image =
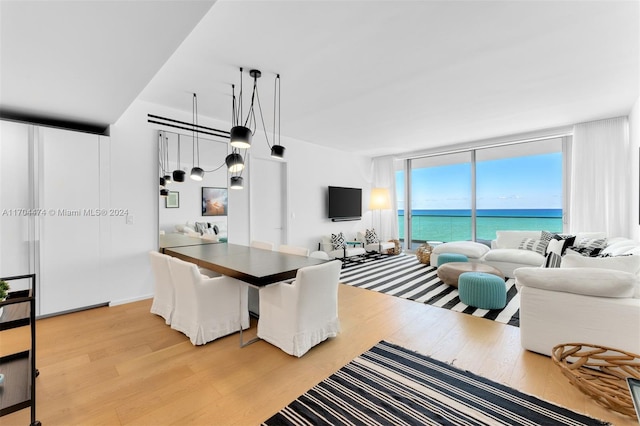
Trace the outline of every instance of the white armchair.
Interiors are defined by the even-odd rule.
[[[169,266],[175,287],[175,306],[170,327],[183,333],[189,337],[193,345],[201,345],[218,338],[249,327],[249,319],[247,301],[247,286],[244,282],[225,276],[207,278],[201,275],[196,265],[176,258],[170,258]]]
[[[299,269],[295,280],[291,283],[281,283],[260,289],[260,316],[257,333],[260,338],[278,347],[288,354],[299,357],[305,354],[309,349],[328,338],[337,336],[340,330],[340,324],[338,316],[338,284],[341,267],[341,261],[332,261]]]
[[[360,241],[367,252],[371,252],[386,253],[387,250],[395,248],[395,242],[384,242],[379,238],[377,236],[372,240],[367,241],[366,237],[366,233],[358,232],[356,237],[358,241]]]
[[[171,324],[171,319],[174,308],[174,289],[169,267],[169,261],[171,257],[155,251],[150,251],[149,253],[152,270],[154,277],[154,296],[150,312],[160,316],[165,319],[166,324]]]

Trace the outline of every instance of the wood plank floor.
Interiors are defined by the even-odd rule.
[[[37,417],[45,426],[62,425],[257,425],[299,395],[381,340],[392,342],[583,413],[620,425],[636,425],[636,421],[601,407],[570,385],[549,358],[521,350],[518,328],[341,284],[339,292],[339,310],[343,331],[340,335],[317,346],[301,358],[294,358],[263,341],[240,349],[238,333],[195,348],[184,335],[169,328],[161,318],[149,313],[151,300],[106,308],[101,308],[39,320],[37,324],[37,364],[41,374],[37,379]],[[0,425],[28,425],[29,409],[0,418]],[[6,353],[26,343],[18,334],[3,336],[0,352]]]

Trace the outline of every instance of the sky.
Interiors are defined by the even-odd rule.
[[[562,154],[558,152],[547,154],[509,158],[478,162],[476,167],[477,179],[477,209],[562,209]],[[412,173],[412,209],[471,209],[471,167],[469,163],[415,169]],[[396,189],[399,210],[404,208],[404,171],[399,171],[396,176]]]

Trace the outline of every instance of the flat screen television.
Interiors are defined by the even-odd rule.
[[[359,220],[362,215],[362,190],[359,188],[352,188],[329,186],[328,189],[328,217],[333,221]]]

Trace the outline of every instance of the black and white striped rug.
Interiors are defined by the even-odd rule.
[[[516,390],[384,341],[378,344],[299,397],[266,421],[262,425],[433,425],[600,425],[607,424],[523,393]]]
[[[443,283],[437,276],[435,267],[420,263],[414,255],[402,255],[389,256],[378,259],[369,259],[362,263],[348,263],[341,271],[340,282],[346,284],[416,301],[434,306],[481,317],[514,326],[519,326],[519,295],[516,290],[514,278],[507,280],[507,304],[505,308],[500,310],[488,310],[471,307],[461,302],[456,288]]]

